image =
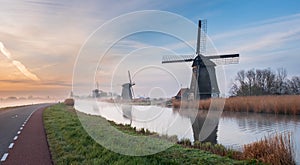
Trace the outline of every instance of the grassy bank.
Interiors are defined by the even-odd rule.
[[[253,96],[235,97],[227,98],[225,102],[224,109],[224,111],[241,112],[247,112],[266,113],[281,114],[296,115],[300,115],[300,96],[298,95],[283,95],[281,96]],[[207,99],[209,100],[201,100],[199,103],[199,109],[209,109],[211,101],[211,100]],[[181,101],[177,101],[173,102],[173,107],[180,107],[182,103],[179,102]],[[185,106],[184,104],[188,104],[183,102],[183,108]]]
[[[293,141],[291,133],[284,133],[282,134],[278,134],[267,136],[260,140],[249,144],[243,145],[242,151],[237,151],[230,149],[226,148],[219,144],[213,145],[210,143],[204,143],[196,142],[192,145],[190,141],[187,139],[179,141],[179,143],[187,147],[200,149],[223,156],[226,156],[238,160],[250,160],[257,161],[257,165],[261,162],[266,164],[279,165],[283,164],[286,165],[295,165],[295,158]]]
[[[143,156],[126,156],[111,151],[103,147],[94,141],[84,130],[75,112],[71,109],[61,104],[58,104],[47,109],[44,113],[44,122],[47,134],[47,136],[54,164],[246,164],[251,162],[239,161],[233,160],[229,158],[216,155],[201,150],[181,146],[177,144],[166,150],[153,155]],[[147,131],[138,131],[128,126],[112,124],[117,128],[123,130],[127,133],[138,136],[147,134]]]

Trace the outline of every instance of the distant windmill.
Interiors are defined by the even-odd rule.
[[[92,95],[94,98],[98,98],[100,95],[99,91],[100,93],[99,86],[98,82],[96,82],[96,86],[94,90],[92,91]]]
[[[215,67],[217,64],[221,65],[238,63],[239,59],[239,54],[214,55],[212,56],[204,56],[206,47],[206,39],[205,35],[206,31],[206,20],[199,20],[198,29],[197,43],[196,54],[196,58],[194,55],[178,56],[164,56],[162,62],[163,63],[191,62],[193,62],[192,69],[193,73],[189,91],[189,99],[204,99],[211,98],[213,94],[219,95],[219,90],[218,85],[216,79]]]
[[[133,85],[134,87],[135,83],[133,83],[131,78],[130,71],[128,71],[129,81],[129,83],[126,83],[122,85],[122,92],[121,94],[122,100],[129,101],[131,101],[134,97],[134,93],[132,87]]]

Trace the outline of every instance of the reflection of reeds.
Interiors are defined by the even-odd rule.
[[[296,95],[287,95],[283,96],[253,96],[235,97],[227,98],[224,107],[224,111],[243,112],[249,112],[266,113],[283,114],[287,114],[300,115],[300,96]],[[205,110],[204,109],[208,110],[210,106],[211,101],[212,100],[208,99],[206,100],[202,100],[198,103],[194,102],[175,100],[173,100],[173,107],[177,108],[181,107],[184,108],[188,108],[188,106],[195,105],[199,104],[199,109]]]
[[[294,158],[293,145],[291,139],[291,135],[292,134],[289,133],[285,134],[277,134],[273,136],[267,137],[264,138],[257,142],[252,143],[250,144],[244,145],[243,150],[243,157],[246,159],[256,159],[264,163],[269,164],[284,164],[286,165],[295,164]]]

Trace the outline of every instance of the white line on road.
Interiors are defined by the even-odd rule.
[[[14,140],[17,140],[18,136],[16,136],[15,135]]]
[[[6,153],[2,156],[1,161],[2,162],[4,162],[8,156],[8,153]]]
[[[13,148],[14,144],[15,143],[10,143],[9,148],[8,146],[9,149]]]

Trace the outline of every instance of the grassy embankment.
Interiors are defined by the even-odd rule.
[[[286,165],[295,165],[294,150],[293,142],[292,137],[290,133],[284,134],[277,134],[269,136],[265,136],[264,138],[256,142],[244,145],[241,152],[228,149],[221,145],[213,145],[209,143],[202,143],[196,142],[193,146],[189,140],[181,140],[179,143],[187,147],[195,148],[208,151],[215,153],[219,155],[226,155],[232,158],[240,160],[257,160],[257,163],[261,162],[266,164],[279,165],[283,164]]]
[[[61,104],[58,104],[47,109],[44,113],[44,122],[47,134],[47,136],[54,164],[249,164],[254,163],[249,161],[239,161],[231,159],[227,157],[223,157],[200,150],[189,147],[184,147],[178,144],[176,144],[166,150],[156,154],[145,156],[126,156],[110,151],[94,141],[84,130],[77,116],[75,111]],[[112,125],[120,130],[122,130],[128,134],[131,134],[137,136],[142,136],[146,134],[153,134],[144,130],[136,131],[135,129],[125,125],[118,125],[111,122]]]
[[[296,95],[286,95],[284,96],[253,96],[235,97],[227,98],[225,102],[224,109],[224,111],[241,112],[247,112],[266,113],[281,114],[296,115],[300,115],[300,96]],[[210,104],[212,100],[201,100],[199,104],[199,109],[209,109]],[[180,106],[180,102],[178,102],[173,106],[178,107]]]

